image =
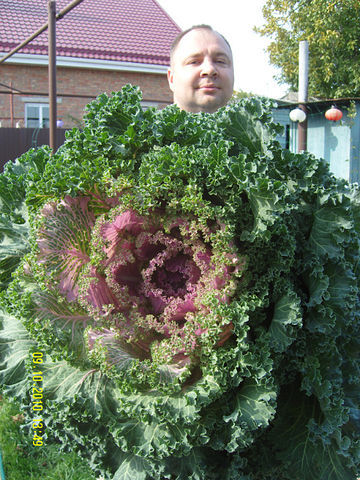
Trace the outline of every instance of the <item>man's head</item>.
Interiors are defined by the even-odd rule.
[[[174,103],[184,110],[192,112],[206,112],[213,113],[219,108],[225,105],[232,96],[234,79],[232,52],[229,44],[224,37],[207,25],[199,25],[182,32],[173,43],[170,54],[171,63],[168,72],[169,85],[174,95]]]

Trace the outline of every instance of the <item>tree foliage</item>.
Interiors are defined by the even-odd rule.
[[[270,55],[270,62],[281,69],[279,80],[283,83],[288,83],[291,89],[297,90],[298,80],[298,45],[301,40],[309,40],[309,94],[315,96],[334,98],[360,95],[360,75],[359,71],[360,59],[359,43],[360,39],[360,3],[356,0],[266,0],[263,10],[265,24],[255,30],[263,36],[269,37],[271,41],[267,49]]]

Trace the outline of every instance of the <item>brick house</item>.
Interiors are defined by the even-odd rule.
[[[172,41],[181,30],[155,0],[84,0],[56,22],[57,81],[57,118],[62,120],[65,129],[81,124],[85,105],[102,92],[112,93],[128,83],[137,85],[142,89],[144,106],[149,105],[163,106],[172,102],[172,95],[168,86],[166,74],[169,63],[169,52]],[[2,127],[47,127],[49,114],[48,103],[48,32],[46,30],[0,65],[0,119]],[[48,21],[48,0],[0,0],[0,58],[20,44]],[[56,13],[60,12],[70,4],[70,0],[57,0]]]

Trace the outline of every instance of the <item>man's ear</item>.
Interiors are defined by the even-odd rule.
[[[170,89],[172,90],[170,91],[174,91],[173,86],[173,72],[171,68],[172,67],[169,67],[167,73],[167,77]]]

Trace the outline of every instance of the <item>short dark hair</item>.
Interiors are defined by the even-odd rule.
[[[232,50],[230,45],[226,38],[221,34],[213,29],[210,25],[204,24],[198,24],[200,25],[195,25],[179,33],[174,40],[171,45],[170,50],[170,61],[172,61],[174,53],[177,47],[181,40],[185,35],[193,30],[200,29],[206,29],[211,31],[219,35],[226,43],[229,47],[231,54]]]

